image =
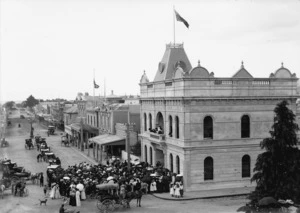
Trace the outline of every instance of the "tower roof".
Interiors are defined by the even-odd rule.
[[[173,74],[179,65],[183,70],[184,72],[188,72],[190,71],[192,67],[183,47],[183,44],[168,44],[167,43],[165,52],[162,59],[159,63],[157,72],[155,76],[154,81],[162,81],[170,79],[172,79],[173,75]]]

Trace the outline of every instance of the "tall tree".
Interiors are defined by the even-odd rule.
[[[10,110],[14,107],[15,103],[14,101],[9,101],[5,103],[4,106],[5,108]]]
[[[270,132],[271,137],[265,139],[260,143],[260,147],[266,151],[258,155],[254,170],[255,173],[250,181],[256,181],[257,185],[254,192],[251,193],[250,197],[251,201],[255,203],[260,199],[267,196],[271,196],[277,199],[292,199],[295,201],[300,201],[300,151],[297,146],[297,137],[296,133],[299,129],[298,125],[295,122],[295,114],[288,108],[288,104],[285,100],[278,104],[274,110],[275,114],[274,123]]]
[[[30,107],[31,108],[38,104],[40,102],[31,95],[26,99],[26,107]]]

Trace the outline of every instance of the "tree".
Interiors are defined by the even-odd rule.
[[[31,95],[26,99],[26,101],[25,106],[31,108],[38,104],[40,102]]]
[[[295,122],[295,113],[287,107],[288,103],[283,101],[278,104],[274,110],[275,114],[274,123],[270,132],[271,137],[265,139],[260,143],[260,147],[266,151],[258,155],[254,170],[255,173],[250,181],[256,181],[257,185],[254,192],[252,192],[249,198],[251,199],[252,203],[257,203],[260,198],[271,196],[277,199],[291,199],[295,201],[300,201],[300,151],[297,146],[297,137],[296,133],[299,129],[298,125]]]
[[[14,107],[15,103],[14,101],[9,101],[5,103],[4,106],[5,108],[10,110]]]

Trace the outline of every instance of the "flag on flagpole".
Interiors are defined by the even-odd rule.
[[[98,86],[95,81],[94,79],[94,87],[95,89],[99,88],[99,84]]]
[[[175,9],[174,11],[176,16],[176,20],[184,23],[184,24],[188,29],[189,27],[189,25],[187,21],[179,15],[179,14]]]

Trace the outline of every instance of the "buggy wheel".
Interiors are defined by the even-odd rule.
[[[13,176],[11,179],[12,182],[14,183],[18,181],[19,179],[19,177]]]
[[[97,206],[100,211],[100,213],[111,213],[114,209],[115,208],[114,203],[112,200],[107,199],[102,202],[99,200],[97,200]]]

